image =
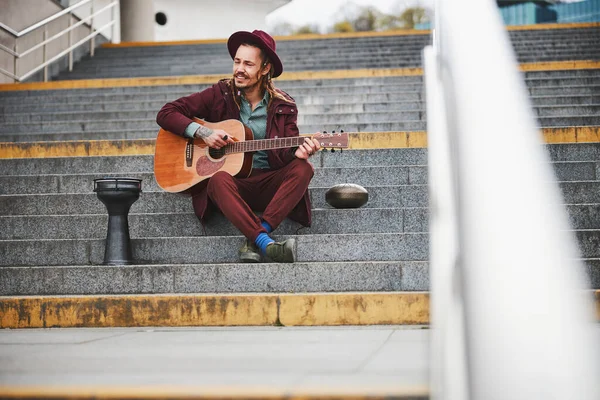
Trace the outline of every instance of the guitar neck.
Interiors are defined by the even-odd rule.
[[[305,140],[305,136],[298,136],[294,137],[290,137],[270,139],[254,140],[233,143],[228,145],[224,148],[226,154],[250,152],[275,149],[296,147],[301,145]]]

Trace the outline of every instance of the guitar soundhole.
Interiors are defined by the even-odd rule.
[[[223,158],[225,155],[225,149],[223,148],[219,149],[209,148],[208,151],[209,154],[212,158],[217,160]]]

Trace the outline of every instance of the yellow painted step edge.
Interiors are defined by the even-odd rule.
[[[102,156],[154,155],[155,139],[124,139],[120,140],[61,141],[51,142],[0,142],[0,159],[25,158]],[[427,134],[423,131],[415,131],[413,132],[370,132],[350,133],[349,149],[353,150],[366,149],[406,148],[427,148]],[[545,142],[550,144],[569,143],[600,143],[600,126],[584,127],[548,128],[541,129],[541,133]]]
[[[189,326],[306,326],[427,324],[429,316],[429,294],[425,292],[358,292],[352,293],[255,294],[129,295],[0,297],[0,328],[100,327]]]
[[[357,292],[351,293],[251,294],[207,294],[115,295],[77,296],[10,296],[0,297],[0,328],[18,329],[22,328],[81,327],[138,327],[155,326],[170,327],[193,326],[328,326],[351,325],[423,325],[429,323],[429,292]],[[594,290],[595,318],[600,322],[600,290]]]
[[[280,389],[269,387],[259,387],[255,385],[247,387],[191,386],[180,385],[174,386],[161,385],[139,386],[34,386],[9,386],[0,386],[0,399],[36,399],[41,398],[82,399],[183,399],[220,400],[229,399],[306,400],[316,399],[329,400],[347,400],[422,399],[429,398],[429,389],[425,387],[408,387],[379,385],[374,387],[313,387],[315,388],[296,386]]]
[[[108,88],[142,86],[191,85],[213,84],[220,79],[229,78],[231,74],[217,74],[213,75],[194,75],[151,77],[125,78],[115,78],[42,82],[0,84],[0,91],[49,90],[58,90],[92,88]],[[309,71],[286,72],[275,81],[285,81],[356,78],[396,76],[419,76],[423,74],[422,68],[394,68],[390,69],[366,69],[344,70]],[[596,69],[600,68],[600,61],[588,60],[580,60],[576,61],[563,61],[530,63],[520,64],[519,68],[523,71],[542,71],[563,70]]]
[[[282,41],[312,40],[342,38],[379,37],[396,36],[431,35],[431,30],[416,30],[402,29],[377,32],[373,31],[365,32],[334,33],[322,34],[311,34],[280,36],[273,36],[277,42]],[[216,38],[214,39],[184,40],[178,41],[169,41],[137,42],[105,43],[101,47],[110,48],[135,47],[168,46],[213,44],[226,43],[227,38]],[[599,22],[589,22],[587,23],[565,23],[510,26],[505,27],[509,31],[532,30],[543,30],[566,29],[587,28],[600,26]]]

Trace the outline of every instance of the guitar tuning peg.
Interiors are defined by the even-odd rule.
[[[335,150],[333,147],[331,150],[331,153],[334,153],[335,151]]]
[[[335,134],[335,130],[334,130],[330,133]]]
[[[343,148],[340,148],[340,154],[344,153],[343,152]]]
[[[327,131],[324,131],[321,133],[326,134],[327,134]]]
[[[340,133],[344,133],[344,130],[340,130]]]

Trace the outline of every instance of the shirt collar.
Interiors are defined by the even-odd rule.
[[[258,106],[267,105],[270,99],[270,95],[268,90],[265,90],[265,93],[262,100],[261,101]],[[247,103],[245,104],[249,104],[249,103],[245,97],[245,96],[242,95],[243,100]]]

